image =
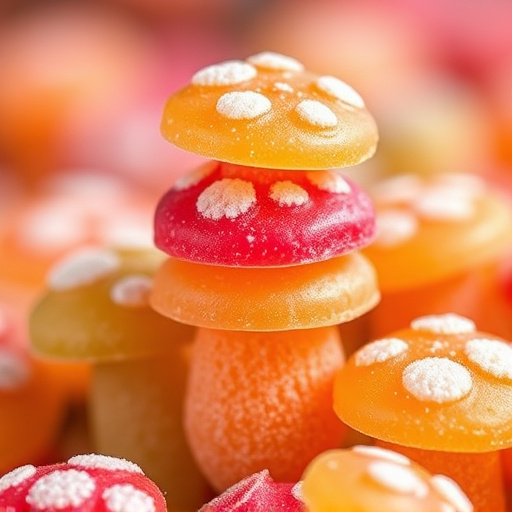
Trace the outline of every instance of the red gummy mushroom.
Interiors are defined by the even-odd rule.
[[[165,501],[160,490],[143,472],[139,466],[124,459],[95,454],[74,456],[65,463],[37,467],[30,465],[21,466],[0,478],[0,511],[17,512],[167,512]]]

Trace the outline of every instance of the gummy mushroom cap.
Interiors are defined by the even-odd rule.
[[[52,512],[63,509],[67,512],[76,512],[98,510],[109,512],[167,512],[166,503],[160,490],[143,472],[136,464],[123,459],[97,454],[76,455],[64,463],[37,467],[29,465],[19,467],[0,478],[0,511],[4,506],[8,510],[32,510],[40,512]]]
[[[164,137],[180,148],[214,159],[244,165],[277,169],[322,169],[355,165],[372,156],[376,149],[378,134],[375,122],[358,93],[343,81],[331,76],[320,76],[305,70],[303,65],[295,59],[272,52],[263,52],[243,60],[235,60],[209,66],[199,71],[193,76],[190,84],[170,97],[165,106],[161,127]]]
[[[80,360],[95,362],[125,359],[173,351],[173,340],[182,341],[190,340],[194,334],[192,328],[162,317],[150,308],[148,299],[152,286],[153,275],[162,261],[162,256],[153,249],[133,250],[126,252],[96,247],[90,247],[75,252],[56,264],[50,273],[48,281],[48,290],[35,306],[29,320],[30,333],[33,350],[41,356],[55,359]]]
[[[335,379],[334,396],[334,408],[340,419],[355,429],[375,438],[400,445],[430,450],[453,452],[489,452],[512,446],[512,344],[493,335],[477,331],[472,320],[453,314],[419,317],[411,323],[410,328],[401,330],[367,344],[352,355]]]

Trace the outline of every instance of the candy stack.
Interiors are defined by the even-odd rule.
[[[356,318],[373,308],[380,299],[373,267],[358,250],[370,243],[374,234],[374,209],[367,195],[354,183],[327,169],[355,165],[372,156],[378,140],[376,125],[357,92],[334,76],[319,76],[305,70],[300,61],[266,51],[242,61],[230,61],[205,68],[194,75],[191,84],[172,96],[166,104],[162,126],[164,137],[181,148],[215,160],[178,180],[159,202],[155,218],[155,242],[169,257],[157,272],[150,300],[154,310],[177,321],[197,327],[185,404],[185,430],[195,458],[212,485],[219,491],[256,472],[267,469],[277,482],[296,482],[313,457],[342,443],[345,427],[332,412],[332,380],[344,361],[337,325]]]

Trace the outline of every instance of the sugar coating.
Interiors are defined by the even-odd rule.
[[[0,477],[0,493],[12,487],[16,487],[36,474],[36,470],[35,466],[31,465],[26,465],[19,467]]]
[[[192,85],[205,86],[226,86],[235,85],[253,78],[257,75],[256,69],[250,64],[240,61],[233,60],[205,67],[194,74],[191,80]]]
[[[427,220],[450,221],[460,221],[468,219],[474,215],[475,209],[475,205],[473,199],[464,194],[457,193],[453,193],[448,189],[441,190],[438,188],[431,190],[426,190],[414,201],[412,205],[414,209],[422,218]]]
[[[224,217],[229,219],[233,219],[248,211],[251,206],[256,203],[256,195],[254,187],[252,183],[239,179],[224,178],[212,184],[203,191],[199,196],[196,203],[197,210],[203,217],[214,220],[218,220]]]
[[[313,171],[306,174],[308,180],[319,189],[332,193],[339,194],[348,194],[351,192],[351,188],[348,182],[341,176],[333,172],[327,171]]]
[[[397,338],[385,338],[376,340],[365,345],[355,354],[355,366],[368,366],[376,363],[380,363],[386,361],[403,353],[409,349],[408,345],[404,340]]]
[[[156,508],[153,498],[144,492],[136,488],[130,484],[119,484],[108,488],[103,492],[102,497],[105,503],[106,509],[110,512],[155,512]]]
[[[419,225],[417,218],[408,211],[395,209],[389,209],[378,212],[376,218],[376,237],[374,242],[377,246],[384,247],[394,247],[406,242],[412,238],[418,233]]]
[[[270,193],[270,198],[276,202],[281,206],[300,206],[306,204],[309,200],[309,195],[305,189],[298,185],[290,181],[278,181],[271,186]]]
[[[293,93],[294,90],[292,86],[284,82],[275,82],[273,85],[273,89],[278,91],[287,92]]]
[[[144,474],[141,468],[136,464],[130,461],[121,458],[98,454],[82,454],[71,457],[67,462],[72,465],[85,468],[98,469],[104,469],[114,471],[119,470],[128,471],[133,473]]]
[[[410,325],[413,330],[430,332],[436,334],[461,334],[474,332],[476,329],[475,323],[471,320],[467,318],[454,313],[447,313],[440,315],[428,315],[416,318],[412,321]]]
[[[121,306],[134,307],[143,307],[148,305],[148,300],[150,292],[152,288],[152,280],[149,276],[143,275],[134,275],[136,274],[122,277],[113,284],[110,290],[110,297],[113,302]]]
[[[316,80],[315,84],[318,89],[332,97],[340,100],[348,104],[358,108],[364,108],[365,104],[361,96],[349,85],[336,77],[330,76],[321,76]]]
[[[25,501],[36,510],[48,508],[51,510],[82,506],[93,494],[96,488],[95,480],[84,471],[80,471],[73,469],[66,470],[57,470],[45,475],[35,482],[29,490]]]
[[[386,489],[393,492],[406,495],[413,495],[419,497],[424,497],[428,495],[428,487],[426,483],[408,467],[402,465],[398,465],[385,461],[372,461],[368,466],[366,471],[373,481],[377,483]]]
[[[251,56],[247,58],[247,62],[255,66],[268,69],[283,71],[301,71],[304,69],[304,65],[297,60],[291,57],[274,52],[266,51]]]
[[[270,111],[272,107],[270,100],[262,94],[252,91],[237,91],[224,94],[219,98],[216,105],[216,109],[218,113],[230,119],[254,119]]]
[[[324,128],[331,128],[336,126],[338,122],[336,115],[327,105],[315,100],[303,100],[296,106],[296,110],[302,120],[315,127]]]
[[[471,340],[465,343],[464,351],[470,361],[486,372],[497,378],[512,380],[512,346],[504,342],[489,339],[480,338]]]
[[[409,458],[405,456],[394,451],[375,446],[361,445],[356,445],[351,448],[354,452],[365,455],[385,460],[391,463],[404,465],[406,466],[410,465],[411,462]]]
[[[453,506],[456,512],[473,512],[474,508],[471,502],[461,489],[457,483],[450,478],[444,475],[434,475],[430,480],[431,483],[436,490],[449,504]]]
[[[473,384],[471,375],[467,369],[462,365],[447,358],[439,357],[428,357],[413,362],[404,369],[402,376],[402,382],[407,391],[408,391],[419,400],[424,401],[432,401],[438,403],[447,403],[461,399],[469,393]]]
[[[186,173],[178,178],[174,183],[173,188],[178,191],[182,191],[190,188],[198,184],[215,170],[217,166],[217,162],[212,161],[207,164],[200,167],[189,173]]]
[[[6,348],[0,348],[0,390],[13,390],[20,387],[29,380],[30,374],[30,369],[26,361],[10,350]]]
[[[51,289],[58,291],[62,291],[90,284],[111,274],[117,270],[120,266],[120,259],[116,254],[110,251],[98,248],[85,248],[75,252],[66,259],[56,264],[50,271],[48,277],[48,284]]]

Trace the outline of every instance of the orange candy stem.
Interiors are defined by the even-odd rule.
[[[311,459],[326,449],[340,447],[346,428],[335,415],[332,408],[333,377],[343,363],[343,355],[337,327],[304,330],[276,332],[248,332],[199,329],[193,352],[185,412],[185,427],[192,450],[200,467],[211,483],[219,492],[251,474],[267,468],[276,482],[296,482]]]
[[[401,453],[420,464],[429,471],[436,474],[443,474],[450,477],[458,483],[474,505],[474,512],[505,512],[506,508],[505,504],[500,452],[498,451],[478,453],[459,453],[420,449],[411,447],[407,447],[377,440],[376,444],[381,447]]]

